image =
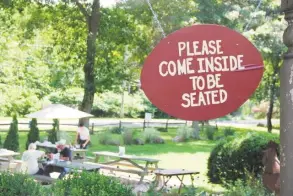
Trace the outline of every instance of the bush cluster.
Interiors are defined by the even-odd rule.
[[[26,149],[28,149],[29,144],[32,143],[33,143],[40,140],[40,136],[38,127],[37,126],[37,121],[36,119],[32,119],[32,121],[30,121],[30,130],[27,136]]]
[[[56,195],[80,196],[82,195],[95,196],[103,195],[104,196],[134,196],[130,187],[128,187],[122,184],[117,180],[113,178],[101,175],[97,173],[91,172],[84,172],[80,173],[76,173],[72,175],[66,179],[57,181],[52,187],[52,192]]]
[[[252,173],[256,176],[261,174],[263,166],[261,161],[263,155],[263,151],[266,147],[267,143],[272,140],[279,143],[279,138],[277,135],[265,133],[261,133],[249,133],[226,138],[220,141],[211,153],[208,162],[208,176],[210,181],[214,183],[223,183],[223,184],[240,179],[245,181],[247,176],[246,175],[247,172]]]
[[[11,150],[17,152],[19,149],[19,143],[18,126],[18,121],[16,115],[15,115],[11,124],[7,135],[5,140],[4,143],[3,147],[9,150]]]
[[[30,195],[39,196],[43,196],[47,195],[49,196],[49,194],[45,194],[45,190],[41,185],[37,183],[32,179],[28,176],[24,174],[16,173],[13,174],[8,172],[2,172],[0,175],[0,195],[13,196],[32,196]]]
[[[96,196],[100,195],[107,196],[134,196],[130,187],[128,187],[122,184],[116,179],[98,174],[99,173],[89,172],[75,173],[67,178],[62,180],[59,180],[48,189],[48,188],[42,186],[27,175],[18,173],[13,174],[6,172],[0,174],[0,195],[15,196],[32,196],[30,195],[39,196],[59,196],[63,195],[72,196],[81,196],[79,195]]]
[[[156,144],[160,144],[164,143],[164,141],[160,136],[160,132],[158,131],[154,128],[145,128],[144,135],[145,143]]]

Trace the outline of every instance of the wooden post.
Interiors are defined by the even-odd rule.
[[[168,128],[169,116],[166,122],[166,132],[168,132]]]
[[[292,143],[293,135],[293,125],[292,121],[293,111],[293,0],[282,0],[281,8],[285,15],[285,19],[288,23],[288,26],[285,31],[283,37],[284,44],[288,47],[288,51],[285,53],[284,57],[283,66],[281,67],[280,78],[280,106],[281,104],[280,111],[280,141],[281,169],[280,176],[281,196],[288,196],[293,194],[293,141]]]
[[[92,123],[91,131],[91,135],[95,134],[94,133],[94,123]]]
[[[143,131],[145,131],[146,126],[146,122],[144,118],[143,127]]]
[[[119,129],[120,131],[122,127],[122,123],[120,119],[119,124]]]

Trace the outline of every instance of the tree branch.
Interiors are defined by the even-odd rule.
[[[83,5],[78,1],[80,0],[74,0],[74,1],[82,13],[86,18],[88,21],[89,16],[88,12],[86,10]]]

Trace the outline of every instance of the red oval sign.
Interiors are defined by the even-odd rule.
[[[244,103],[252,94],[256,89],[261,79],[263,72],[263,63],[261,55],[251,42],[240,34],[226,27],[215,25],[196,25],[189,27],[183,28],[169,35],[158,44],[147,58],[143,67],[141,75],[141,82],[142,88],[151,102],[161,110],[172,116],[182,119],[189,120],[205,120],[214,119],[228,114],[234,111]]]

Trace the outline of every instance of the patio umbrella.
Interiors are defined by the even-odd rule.
[[[61,104],[52,104],[48,106],[39,111],[27,115],[25,116],[29,118],[48,119],[77,119],[89,117],[94,117],[91,114],[80,111],[76,109],[71,108]]]

